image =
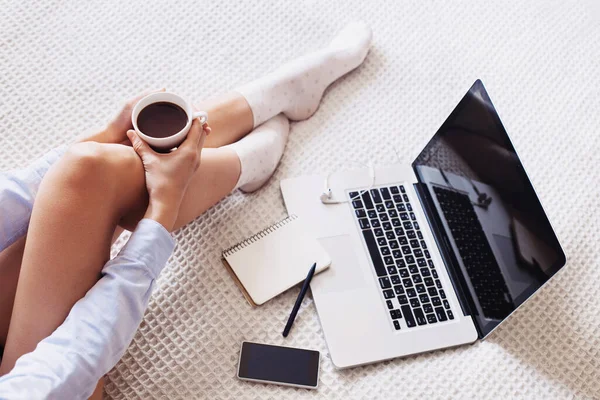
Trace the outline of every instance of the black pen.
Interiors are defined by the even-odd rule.
[[[297,315],[298,311],[308,289],[316,268],[316,262],[310,269],[302,287],[301,291],[297,298],[294,306],[288,320],[286,325],[282,334],[285,337],[287,337],[294,321]]]

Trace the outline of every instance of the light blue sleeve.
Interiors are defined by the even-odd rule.
[[[120,254],[104,266],[101,278],[85,296],[75,304],[64,323],[48,337],[40,342],[34,351],[19,358],[13,370],[8,374],[0,378],[0,399],[86,399],[92,394],[98,380],[116,364],[125,352],[141,321],[148,304],[154,281],[165,265],[174,248],[174,240],[161,224],[149,219],[145,219],[140,222]]]
[[[50,151],[27,167],[23,169],[4,173],[0,173],[0,252],[25,234],[27,230],[35,197],[36,197],[42,179],[51,166],[62,156],[67,149],[67,146],[61,146]]]

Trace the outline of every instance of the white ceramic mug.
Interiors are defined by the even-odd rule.
[[[191,127],[192,123],[195,118],[199,118],[202,125],[208,121],[208,114],[203,111],[194,112],[192,105],[181,97],[173,93],[165,92],[160,92],[148,95],[137,102],[132,111],[132,124],[139,137],[152,146],[154,149],[166,151],[178,146],[184,141]],[[166,102],[174,104],[182,108],[185,112],[187,116],[187,122],[184,128],[178,132],[168,137],[154,137],[144,134],[138,127],[137,121],[139,114],[145,107],[158,102]]]

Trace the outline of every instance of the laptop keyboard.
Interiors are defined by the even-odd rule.
[[[408,196],[402,185],[370,189],[358,197],[360,192],[350,192],[349,197],[352,201],[352,206],[375,269],[382,295],[388,308],[389,315],[396,330],[400,330],[404,320],[404,326],[410,328],[452,320],[454,316],[425,241]]]
[[[442,209],[445,218],[448,224],[462,260],[484,314],[486,318],[497,319],[504,319],[515,308],[502,274],[470,199],[468,195],[452,190],[434,187],[434,191]]]

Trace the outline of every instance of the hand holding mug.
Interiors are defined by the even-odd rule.
[[[200,120],[194,119],[191,125],[186,139],[179,146],[177,150],[169,153],[158,153],[151,149],[148,143],[142,140],[139,134],[130,129],[127,134],[136,152],[140,157],[144,166],[146,185],[149,196],[149,204],[144,218],[150,218],[162,224],[168,231],[172,231],[178,215],[180,205],[190,180],[200,165],[202,147],[207,132],[203,127]]]

